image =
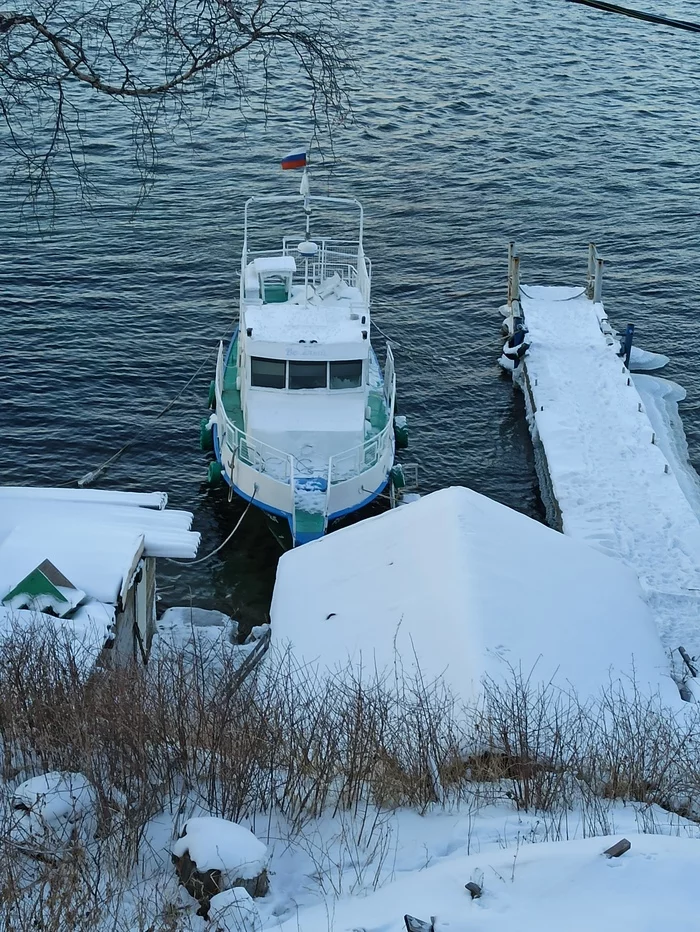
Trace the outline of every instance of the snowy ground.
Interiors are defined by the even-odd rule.
[[[675,405],[679,390],[674,384],[648,376],[631,376],[616,353],[618,346],[600,329],[605,310],[582,296],[579,289],[560,287],[527,287],[523,288],[522,305],[532,344],[526,362],[529,390],[525,393],[531,419],[531,428],[542,442],[554,495],[561,511],[564,532],[622,560],[636,572],[655,617],[664,646],[671,651],[682,645],[692,654],[700,654],[700,523],[698,519],[698,489],[687,464]]]
[[[695,879],[700,869],[700,827],[653,807],[610,805],[598,820],[574,811],[556,817],[518,813],[508,804],[450,811],[380,813],[370,808],[354,818],[347,816],[310,821],[299,835],[283,822],[264,815],[250,825],[271,850],[271,883],[269,895],[256,901],[256,928],[306,932],[404,932],[404,913],[427,921],[436,916],[435,930],[499,932],[558,932],[562,929],[616,932],[622,927],[644,932],[698,930],[700,900]],[[166,814],[152,821],[145,842],[151,849],[150,875],[143,888],[160,887],[171,872],[169,853],[173,845],[174,820]],[[222,926],[195,916],[196,904],[182,888],[177,895],[171,882],[180,920],[191,932],[232,932],[250,926],[237,918],[235,903]],[[631,850],[618,859],[607,859],[602,852],[623,837],[631,841]],[[469,881],[479,882],[483,896],[473,902],[464,885]]]
[[[407,809],[381,810],[359,798],[351,811],[334,808],[332,800],[321,818],[285,818],[275,811],[258,812],[241,822],[263,843],[258,845],[244,832],[226,832],[226,851],[216,850],[216,861],[269,864],[269,894],[254,901],[240,890],[212,898],[210,920],[197,915],[198,904],[177,882],[170,855],[184,849],[178,839],[189,820],[221,814],[206,810],[205,793],[193,788],[174,797],[139,830],[139,867],[134,866],[133,851],[125,859],[116,835],[117,874],[96,854],[101,841],[87,840],[87,863],[97,900],[113,917],[70,927],[81,932],[264,932],[404,932],[404,913],[433,924],[435,932],[554,932],[559,930],[617,932],[622,928],[653,932],[668,928],[681,932],[697,930],[700,900],[695,879],[700,869],[700,825],[651,805],[629,804],[593,796],[572,778],[567,783],[571,805],[548,812],[519,811],[514,798],[515,780],[467,784],[459,803],[448,800],[419,812]],[[223,663],[239,660],[252,646],[234,646],[235,622],[220,613],[173,608],[163,616],[153,656],[164,658],[171,652],[186,661],[207,656],[208,672],[216,679]],[[16,799],[37,812],[15,811],[19,820],[58,818],[61,831],[75,823],[65,799],[80,798],[88,827],[91,795],[80,775],[68,781],[58,780],[58,807],[44,796],[50,781],[35,778]],[[624,836],[633,847],[618,860],[606,860],[602,851]],[[204,822],[191,823],[205,860],[212,852]],[[472,880],[482,886],[482,897],[473,901],[463,885]],[[40,927],[36,924],[2,925],[0,902],[0,927],[19,932]],[[211,841],[216,849],[222,825],[213,821]],[[120,795],[101,785],[118,812]],[[16,774],[3,787],[10,799],[16,787]],[[40,893],[29,881],[24,891]]]
[[[621,859],[608,859],[601,854],[620,835],[531,845],[525,824],[523,834],[501,838],[500,843],[484,844],[481,852],[468,854],[455,835],[459,822],[451,832],[456,849],[443,854],[424,846],[425,866],[397,872],[394,882],[364,899],[343,899],[330,907],[326,904],[301,911],[282,925],[285,932],[353,932],[402,932],[404,912],[427,921],[435,916],[434,929],[455,932],[545,932],[631,929],[652,932],[668,928],[691,931],[698,928],[698,895],[693,892],[700,861],[700,842],[695,838],[640,835],[624,829],[633,846]],[[483,886],[482,898],[472,900],[464,886],[471,880]],[[499,814],[493,812],[494,828]]]

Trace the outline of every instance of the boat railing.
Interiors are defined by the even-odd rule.
[[[242,430],[228,417],[222,398],[225,363],[223,343],[220,343],[217,364],[215,393],[219,423],[223,428],[220,444],[229,446],[235,459],[278,482],[290,484],[292,475],[292,459],[291,455],[253,437]]]
[[[319,251],[309,264],[309,283],[315,286],[320,285],[336,274],[350,286],[358,288],[365,304],[369,304],[371,284],[371,261],[365,256],[361,245],[356,242],[348,242],[329,239],[318,240]],[[250,250],[244,245],[242,260],[241,299],[243,299],[243,279],[247,265],[255,259],[291,255],[298,259],[297,246],[304,235],[284,236],[282,249],[260,250]],[[305,284],[306,271],[304,263],[300,262],[292,281],[296,284]]]
[[[329,476],[331,486],[351,479],[375,467],[389,451],[393,451],[394,416],[396,389],[396,378],[393,369],[393,356],[390,356],[391,351],[388,347],[387,362],[387,371],[385,377],[385,395],[388,413],[387,423],[380,432],[360,445],[332,456],[329,462]]]
[[[592,242],[589,246],[588,270],[586,290],[586,296],[596,303],[602,303],[602,281],[604,262],[595,245]]]
[[[393,352],[391,346],[387,344],[386,351],[386,359],[384,377],[384,395],[388,410],[390,409],[393,417],[394,400],[396,380],[395,371],[395,365]]]

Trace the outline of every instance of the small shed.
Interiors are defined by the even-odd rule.
[[[188,558],[195,557],[201,536],[191,531],[192,513],[167,509],[166,493],[132,493],[113,491],[12,487],[0,487],[0,633],[8,634],[16,626],[41,621],[73,635],[85,662],[118,665],[135,659],[146,662],[156,623],[156,561],[157,557]]]
[[[534,688],[552,683],[583,698],[594,696],[616,679],[633,677],[640,692],[660,695],[669,706],[681,704],[656,628],[634,573],[619,562],[524,515],[468,489],[455,486],[345,528],[283,555],[279,563],[271,608],[272,643],[293,649],[297,660],[338,671],[350,662],[370,676],[401,667],[409,677],[417,671],[427,682],[438,676],[465,702],[477,698],[484,680],[511,682],[513,670],[522,672]]]

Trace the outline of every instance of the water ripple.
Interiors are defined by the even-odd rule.
[[[350,13],[363,78],[354,96],[355,120],[339,130],[330,187],[359,195],[367,210],[367,250],[374,260],[375,319],[397,342],[400,402],[412,425],[411,459],[419,461],[425,490],[462,482],[537,517],[540,508],[521,402],[495,364],[499,349],[497,305],[505,299],[505,245],[511,237],[522,241],[524,281],[578,283],[585,277],[587,243],[593,239],[608,260],[605,289],[608,312],[619,325],[634,320],[641,344],[672,357],[669,373],[689,390],[684,413],[693,460],[700,458],[700,384],[688,348],[695,317],[691,289],[697,258],[697,194],[700,175],[697,38],[552,0],[443,1],[439,6],[396,0],[379,4],[360,1]],[[213,362],[168,415],[151,422],[233,325],[242,202],[249,193],[298,182],[277,173],[277,159],[298,137],[300,107],[285,90],[265,125],[252,114],[242,135],[234,101],[221,94],[191,133],[162,134],[160,162],[150,198],[134,212],[138,191],[128,159],[128,129],[118,106],[92,113],[86,155],[101,195],[90,213],[66,197],[49,234],[40,234],[20,220],[17,191],[5,185],[0,192],[3,364],[0,373],[1,476],[3,482],[64,482],[90,470],[145,426],[143,438],[104,480],[110,487],[167,488],[174,504],[193,509],[207,549],[229,530],[241,507],[204,487],[205,460],[196,445]],[[194,597],[258,622],[266,609],[278,552],[259,515],[249,515],[244,532],[221,562],[162,575],[166,603]],[[693,3],[646,3],[648,8],[681,18],[693,18]]]

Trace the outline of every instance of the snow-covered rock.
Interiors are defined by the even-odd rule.
[[[95,812],[96,796],[94,788],[83,774],[57,771],[35,777],[23,783],[14,790],[11,802],[14,814],[12,833],[13,840],[25,849],[57,854],[68,845],[77,842],[85,842],[94,836],[96,824]]]
[[[210,901],[217,893],[237,887],[243,888],[250,896],[264,896],[269,888],[267,869],[269,858],[267,846],[245,827],[231,821],[214,817],[191,818],[185,825],[181,836],[173,845],[172,856],[180,881],[192,896],[200,902],[203,916],[207,915]]]
[[[231,630],[237,630],[237,623],[227,615],[217,610],[209,610],[194,606],[173,607],[166,610],[159,621],[159,627],[164,631],[177,628],[200,628],[204,627],[227,628]]]
[[[239,652],[237,643],[238,631],[238,623],[227,615],[219,611],[189,607],[174,607],[167,609],[159,620],[152,648],[154,658],[176,655],[189,657],[204,656],[211,659],[218,657],[221,663],[226,657],[235,660]]]
[[[258,626],[253,626],[247,639],[246,644],[253,643],[266,637],[270,631],[270,627],[269,622]]]

